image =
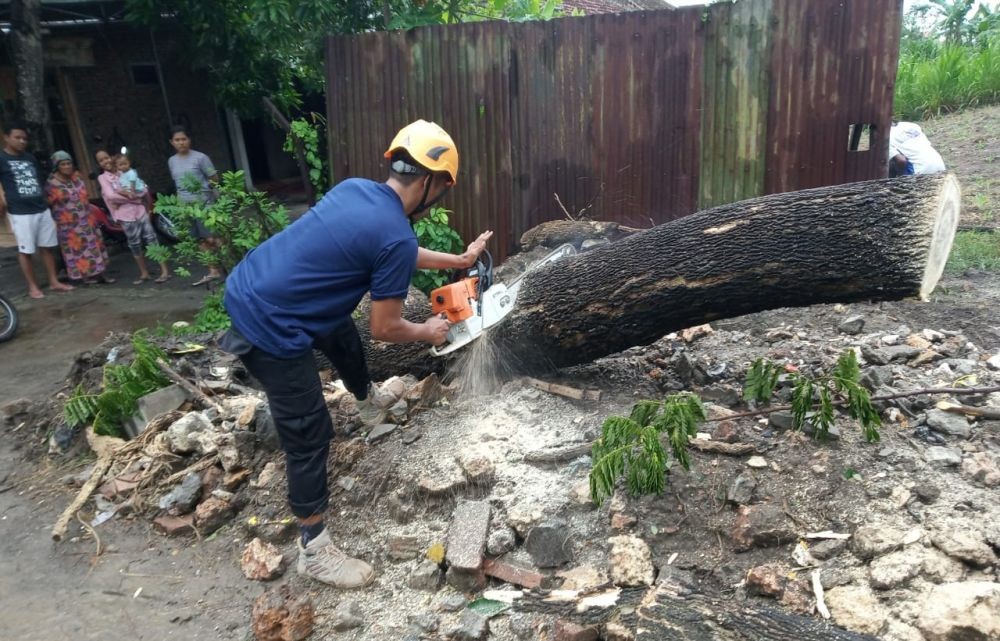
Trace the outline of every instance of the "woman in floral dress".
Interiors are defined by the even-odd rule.
[[[82,280],[86,283],[113,283],[114,279],[108,278],[104,273],[109,261],[100,233],[92,224],[89,211],[89,203],[85,185],[78,175],[71,156],[66,151],[57,151],[51,156],[55,171],[47,182],[46,191],[56,225],[61,249],[68,277],[73,280]]]

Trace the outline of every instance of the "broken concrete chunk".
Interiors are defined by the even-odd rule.
[[[364,624],[364,614],[359,605],[353,601],[341,601],[330,616],[330,624],[333,629],[339,631],[344,631],[360,627]]]
[[[856,632],[873,635],[878,635],[886,620],[888,613],[868,587],[851,585],[835,587],[829,590],[825,596],[826,603],[835,622],[839,625]]]
[[[202,433],[211,430],[212,424],[202,412],[189,412],[172,424],[167,430],[167,440],[171,451],[178,454],[187,454],[198,450],[198,443],[197,436]]]
[[[851,540],[851,550],[860,558],[866,560],[888,553],[899,548],[905,535],[903,531],[882,525],[865,525],[855,531]]]
[[[978,567],[988,567],[997,564],[997,557],[981,533],[972,527],[957,527],[957,524],[950,524],[931,534],[931,540],[935,547],[952,557]]]
[[[371,443],[375,443],[385,439],[398,429],[398,425],[391,423],[378,424],[370,431],[366,437],[366,442]]]
[[[963,415],[944,411],[939,409],[929,409],[926,414],[926,421],[928,426],[933,430],[939,433],[966,438],[971,434],[971,428],[967,420]]]
[[[745,505],[751,503],[753,498],[753,494],[757,486],[757,481],[750,473],[740,474],[731,484],[727,492],[727,501],[737,505]]]
[[[173,384],[139,398],[137,402],[138,414],[142,421],[143,428],[156,417],[179,408],[191,398],[187,391],[175,384]]]
[[[921,572],[923,565],[923,557],[918,549],[907,548],[888,553],[873,560],[870,565],[870,577],[872,587],[879,590],[887,590],[899,587],[907,583]]]
[[[962,639],[981,639],[985,640],[1000,639],[1000,584],[994,582],[976,581],[970,581],[935,586],[927,595],[916,624],[928,641],[950,641]]]
[[[774,564],[754,567],[748,572],[746,580],[747,594],[779,598],[784,591],[786,571]]]
[[[795,532],[781,507],[768,504],[753,506],[741,506],[731,535],[736,551],[744,551],[757,547],[768,547],[793,541],[796,537]]]
[[[274,545],[262,541],[258,538],[254,538],[247,545],[244,550],[241,561],[241,567],[245,577],[251,580],[268,581],[278,577],[283,573],[283,565],[284,557]]]
[[[1000,469],[996,457],[987,452],[977,452],[965,458],[962,463],[962,473],[977,482],[981,483],[989,488],[1000,485]]]
[[[468,482],[473,485],[489,485],[496,479],[496,471],[493,462],[485,455],[474,452],[467,452],[459,455],[458,462]]]
[[[472,593],[481,591],[486,587],[487,581],[485,573],[482,569],[472,570],[464,570],[453,567],[449,567],[445,577],[447,584],[459,591],[465,593]]]
[[[516,547],[516,536],[514,532],[511,528],[503,526],[492,530],[489,534],[487,541],[487,552],[493,556],[500,556],[512,550]]]
[[[168,536],[177,536],[192,533],[194,532],[194,516],[189,514],[184,516],[162,515],[155,518],[153,524],[155,529]]]
[[[462,501],[456,508],[448,531],[446,559],[450,566],[462,570],[476,570],[480,568],[489,528],[491,513],[490,503],[483,501]]]
[[[486,617],[470,609],[465,609],[462,613],[457,626],[448,631],[447,638],[456,641],[483,641],[489,636],[489,622]]]
[[[197,506],[195,513],[195,525],[202,535],[208,535],[223,526],[233,516],[233,506],[229,503],[215,497],[211,497],[206,500]]]
[[[457,464],[452,461],[442,463],[439,469],[427,471],[419,477],[417,484],[419,489],[424,493],[432,497],[450,496],[458,493],[466,484],[466,480],[462,471]]]
[[[556,567],[573,560],[573,554],[571,536],[571,531],[565,521],[553,518],[533,527],[528,533],[524,546],[531,557],[534,564],[541,568]]]
[[[960,465],[962,461],[962,456],[960,451],[950,448],[942,446],[929,446],[924,453],[924,458],[929,464],[947,467],[956,467]]]
[[[649,585],[653,583],[655,569],[652,560],[652,556],[649,548],[645,541],[635,536],[623,535],[614,537],[608,539],[611,549],[608,568],[611,580],[615,585],[630,586]]]
[[[421,561],[411,573],[407,579],[407,584],[411,589],[427,591],[435,591],[440,587],[442,575],[441,568],[435,563],[426,559]]]
[[[231,473],[248,468],[253,457],[256,439],[252,433],[243,430],[219,434],[215,440],[218,450],[220,463],[226,472]]]

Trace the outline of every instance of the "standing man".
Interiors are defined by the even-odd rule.
[[[51,249],[59,245],[56,227],[45,198],[43,172],[36,158],[27,152],[28,138],[26,126],[19,123],[6,123],[3,128],[3,148],[0,152],[0,185],[2,189],[0,196],[0,214],[8,214],[18,247],[18,262],[28,286],[28,293],[31,298],[39,299],[45,297],[35,279],[32,257],[39,248],[47,274],[49,289],[68,292],[74,287],[58,282],[55,257]]]
[[[355,178],[342,181],[300,219],[247,254],[227,279],[224,302],[233,326],[220,343],[225,350],[238,355],[248,370],[264,387],[286,459],[289,504],[300,525],[298,572],[341,589],[367,586],[374,578],[373,567],[361,560],[351,558],[334,546],[322,520],[328,505],[327,459],[334,426],[325,404],[312,349],[319,349],[333,363],[349,391],[356,397],[363,422],[373,426],[384,418],[372,403],[371,385],[361,340],[351,315],[365,294],[371,293],[370,327],[373,339],[395,343],[422,342],[439,345],[446,341],[448,322],[435,316],[418,325],[402,318],[403,305],[415,269],[448,269],[472,267],[493,232],[482,233],[461,256],[420,249],[410,223],[445,194],[456,181],[460,158],[452,138],[436,124],[419,120],[400,130],[384,156],[390,160],[390,175],[385,183]]]

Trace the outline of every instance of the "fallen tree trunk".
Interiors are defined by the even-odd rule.
[[[670,332],[720,319],[769,309],[825,303],[926,298],[938,282],[950,250],[960,213],[960,189],[956,177],[942,174],[865,182],[767,196],[710,209],[645,230],[530,273],[523,281],[515,310],[483,338],[498,347],[509,370],[528,372],[583,363],[638,345],[648,344]],[[410,372],[421,374],[441,366],[420,346],[382,345],[375,346],[369,354],[373,378]],[[425,318],[430,311],[425,300],[406,302],[410,318]],[[358,320],[367,333],[367,316]]]

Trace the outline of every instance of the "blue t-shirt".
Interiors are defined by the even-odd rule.
[[[315,338],[328,334],[339,324],[348,319],[366,292],[371,291],[372,300],[405,298],[416,267],[417,240],[397,194],[385,184],[363,179],[348,179],[335,186],[310,210],[294,223],[247,254],[231,273],[226,282],[224,304],[235,328],[257,347],[275,356],[292,357],[309,349]]]

